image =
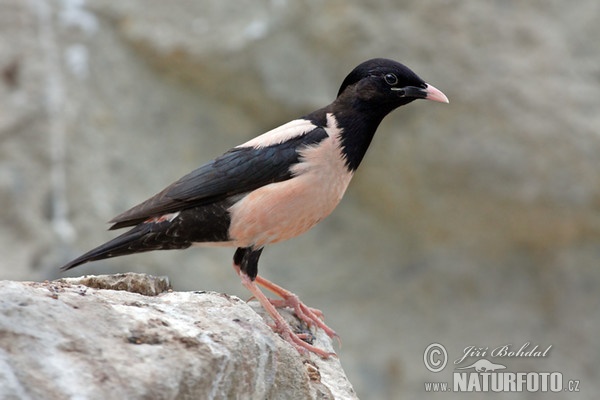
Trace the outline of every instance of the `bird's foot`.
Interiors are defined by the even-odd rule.
[[[281,337],[292,345],[299,353],[304,354],[311,352],[323,358],[328,358],[332,356],[337,357],[335,353],[325,351],[311,344],[315,337],[310,333],[297,333],[292,330],[290,326],[277,311],[275,308],[276,316],[269,313],[275,321],[274,325],[271,326],[274,332],[278,333]]]
[[[279,296],[282,299],[268,299],[273,306],[279,308],[288,307],[293,309],[297,317],[308,325],[308,327],[315,325],[320,328],[331,338],[335,337],[341,346],[341,341],[337,333],[323,322],[324,316],[322,311],[307,306],[301,301],[297,295],[266,279],[259,276],[257,276],[254,281],[259,285]]]
[[[273,330],[281,335],[282,338],[288,342],[301,354],[313,353],[323,358],[328,358],[337,354],[331,353],[314,346],[306,341],[313,335],[303,333],[295,333],[290,326],[280,314],[272,303],[264,294],[252,279],[244,273],[239,271],[242,283],[252,294],[259,302],[274,321]]]

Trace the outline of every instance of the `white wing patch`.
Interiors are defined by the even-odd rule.
[[[236,147],[252,147],[259,148],[281,143],[292,138],[300,136],[311,131],[317,127],[311,121],[303,119],[296,119],[267,132]]]

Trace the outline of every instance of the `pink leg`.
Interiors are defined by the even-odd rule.
[[[278,312],[271,302],[262,292],[253,280],[244,273],[235,264],[234,267],[241,278],[243,284],[259,302],[275,322],[274,330],[277,332],[287,341],[302,354],[304,354],[308,351],[316,354],[323,358],[328,358],[331,356],[336,356],[335,353],[330,353],[316,347],[302,340],[302,336],[292,331],[289,325]]]
[[[279,300],[269,299],[270,303],[276,307],[289,307],[293,309],[297,317],[309,326],[315,325],[322,329],[330,338],[337,337],[339,343],[339,337],[334,330],[330,328],[322,321],[323,313],[319,310],[311,308],[307,306],[299,300],[298,296],[276,284],[264,278],[258,276],[254,279],[256,283],[282,298],[284,300]]]

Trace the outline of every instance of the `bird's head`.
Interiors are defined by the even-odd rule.
[[[357,66],[344,80],[337,95],[339,100],[347,99],[352,101],[355,106],[372,110],[380,109],[385,115],[398,107],[409,103],[417,99],[425,99],[439,102],[448,103],[448,98],[439,90],[428,84],[407,67],[395,61],[381,58],[376,58],[364,62]]]

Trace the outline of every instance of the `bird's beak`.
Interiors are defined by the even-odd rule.
[[[444,103],[449,103],[449,101],[446,95],[438,89],[431,85],[427,84],[427,88],[425,90],[426,94],[425,99]]]
[[[420,98],[433,101],[445,103],[450,103],[446,95],[438,89],[431,85],[427,84],[425,89],[418,87],[410,86],[402,88],[392,88],[392,90],[400,92],[399,94],[403,97],[409,97]]]

